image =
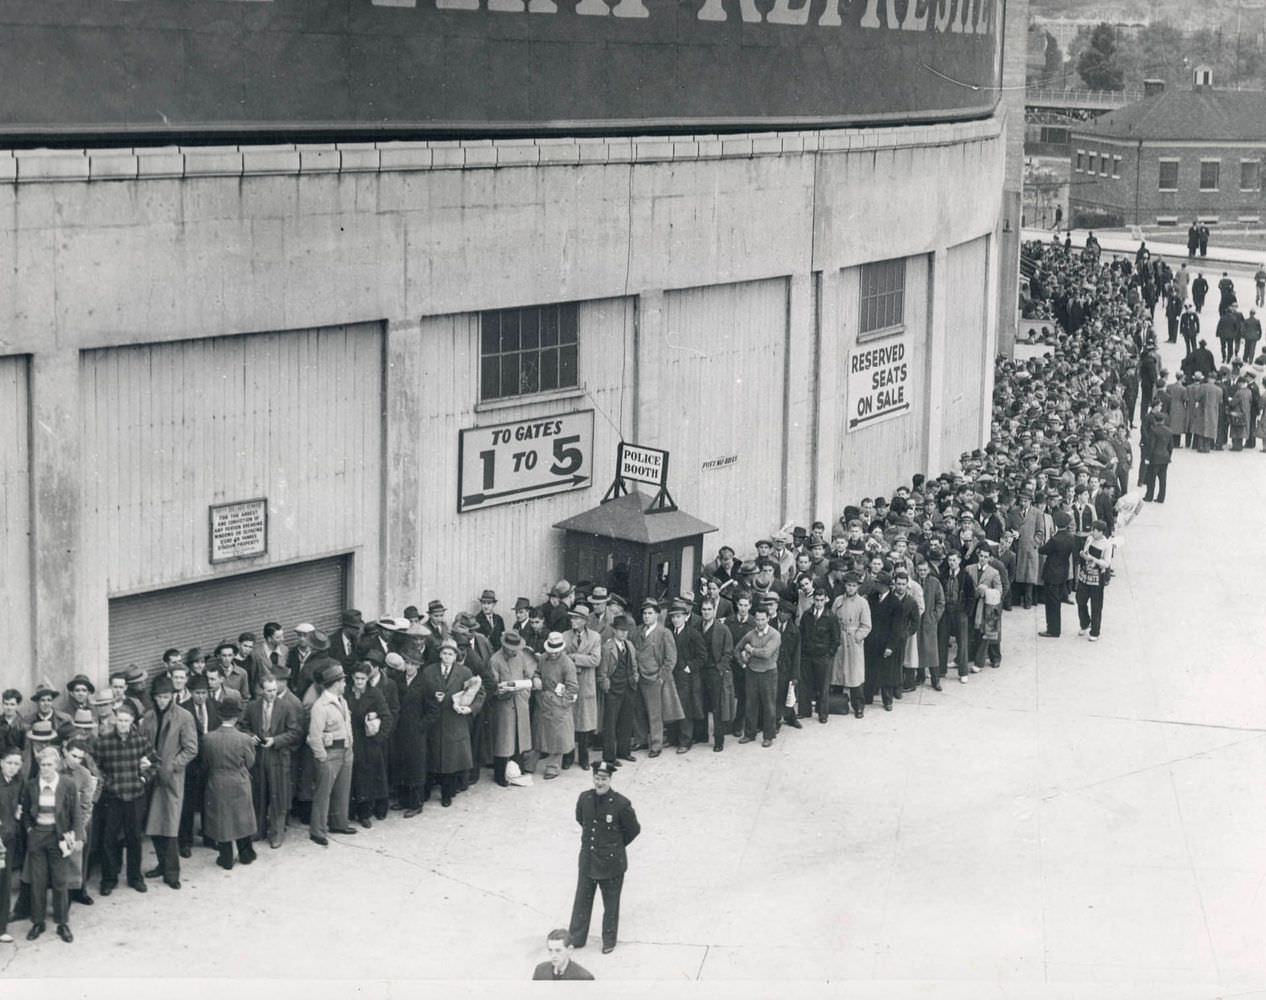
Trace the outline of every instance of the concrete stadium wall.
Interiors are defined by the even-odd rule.
[[[149,450],[124,449],[126,421],[100,429],[84,365],[112,370],[129,355],[117,348],[164,344],[152,376],[173,400],[208,339],[369,326],[383,347],[336,364],[361,398],[379,385],[381,460],[347,468],[363,478],[351,527],[306,532],[301,522],[285,559],[316,557],[357,546],[349,599],[368,613],[436,597],[464,609],[484,585],[534,598],[562,566],[554,522],[599,502],[620,436],[674,451],[672,487],[684,509],[721,527],[740,547],[784,521],[836,517],[843,502],[950,463],[926,416],[941,404],[940,380],[923,385],[917,411],[888,424],[872,443],[841,433],[838,401],[845,387],[839,367],[854,341],[857,270],[862,263],[909,256],[924,276],[909,293],[924,345],[943,352],[944,303],[936,284],[950,247],[994,233],[999,223],[1004,149],[998,120],[939,126],[657,139],[351,144],[333,146],[0,152],[0,408],[25,414],[28,446],[0,449],[6,515],[1,587],[14,626],[11,643],[32,652],[5,667],[6,682],[28,687],[33,663],[102,675],[110,596],[273,565],[164,565],[166,519],[194,519],[190,541],[205,529],[205,507],[254,481],[239,483],[235,470],[259,462],[273,436],[187,439],[153,431]],[[465,516],[454,513],[456,430],[516,418],[595,408],[594,483],[588,489]],[[581,388],[507,406],[478,403],[477,312],[577,299],[582,302]],[[102,506],[94,472],[106,456],[129,456],[140,484],[185,467],[180,505],[139,487],[134,503]],[[280,361],[279,384],[304,393],[301,368]],[[137,522],[158,517],[157,538],[137,553],[119,539],[153,539]],[[141,368],[127,377],[138,406],[149,406]],[[739,454],[738,468],[705,473],[703,463]],[[310,447],[320,454],[322,421],[311,424]]]

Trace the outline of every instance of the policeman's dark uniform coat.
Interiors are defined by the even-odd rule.
[[[641,832],[631,801],[611,788],[601,797],[595,789],[588,789],[579,796],[575,810],[576,819],[582,830],[582,841],[578,864],[578,880],[569,930],[573,947],[583,947],[587,939],[595,891],[601,889],[604,909],[602,927],[603,947],[613,947],[617,942],[620,898],[627,861],[626,848]]]

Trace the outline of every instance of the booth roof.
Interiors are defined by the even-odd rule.
[[[646,544],[667,542],[716,531],[715,527],[679,510],[646,514],[645,511],[652,499],[636,491],[609,501],[555,524],[556,529]]]

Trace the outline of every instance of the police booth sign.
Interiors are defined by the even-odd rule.
[[[849,354],[847,380],[848,432],[911,412],[911,402],[909,338],[904,336],[854,350]]]
[[[594,411],[586,410],[546,418],[530,419],[461,430],[459,437],[459,472],[457,510],[462,513],[584,488],[591,483]]]

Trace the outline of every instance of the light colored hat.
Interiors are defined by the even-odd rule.
[[[511,759],[506,764],[505,778],[509,784],[519,787],[528,787],[532,785],[533,781],[531,776],[522,772],[515,760]]]
[[[550,632],[544,645],[544,649],[548,652],[562,652],[565,648],[565,640],[561,633],[555,632]]]
[[[315,632],[315,626],[310,623],[299,623],[294,628],[294,632],[298,634],[309,634]]]
[[[408,631],[411,625],[410,619],[406,618],[384,617],[377,620],[377,624],[379,628],[386,631],[401,632]]]

